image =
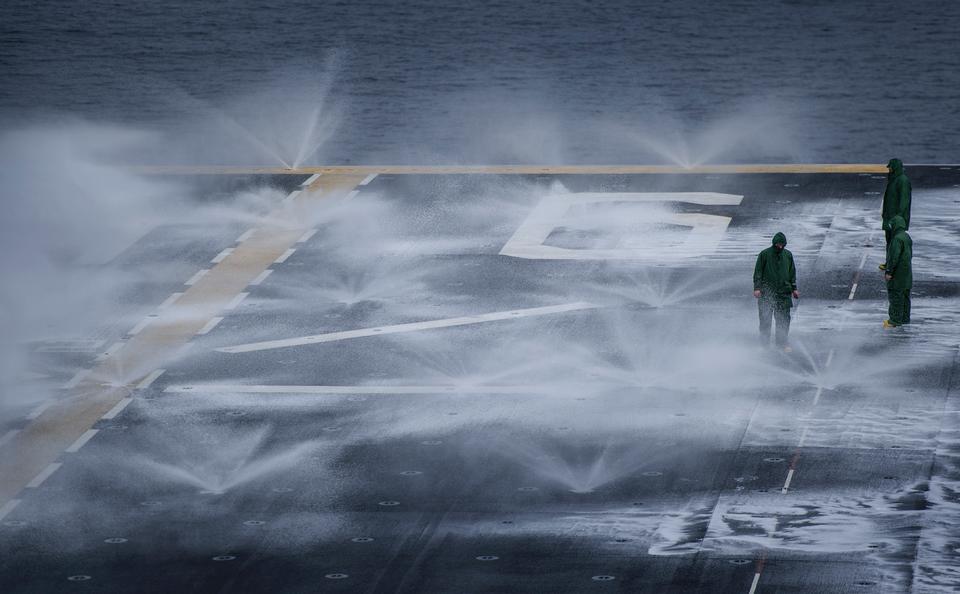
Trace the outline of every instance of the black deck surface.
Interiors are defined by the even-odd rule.
[[[756,592],[952,592],[960,588],[960,406],[957,394],[960,168],[912,167],[914,264],[913,325],[885,331],[886,297],[877,266],[884,260],[879,215],[882,175],[379,176],[348,201],[330,202],[317,215],[316,231],[209,334],[203,335],[118,417],[96,424],[97,435],[0,522],[0,592],[335,592],[408,593],[750,592],[757,574]],[[110,339],[147,314],[220,250],[231,245],[243,226],[169,227],[154,229],[110,266],[165,271],[124,291],[115,325],[96,331]],[[605,201],[571,209],[543,243],[571,250],[621,250],[622,259],[537,259],[501,254],[541,200],[564,200],[586,192],[711,192],[743,197],[739,205]],[[788,354],[758,346],[751,278],[754,259],[778,229],[786,234],[798,266],[800,291]],[[591,304],[573,311],[236,353],[215,350],[264,341],[573,303]],[[731,217],[729,227],[701,254],[680,246],[688,230],[662,221],[678,213]],[[62,383],[96,353],[36,353],[35,369]],[[285,393],[274,386],[302,386],[307,393]]]

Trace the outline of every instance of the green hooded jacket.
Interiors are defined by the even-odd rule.
[[[796,280],[796,270],[792,253],[785,248],[778,251],[774,245],[779,243],[786,246],[786,239],[783,233],[777,231],[772,240],[772,245],[759,253],[755,266],[753,278],[754,290],[760,290],[762,298],[776,298],[789,307],[792,303],[790,299],[791,293],[797,289]]]
[[[912,288],[912,239],[906,231],[906,224],[902,217],[894,216],[891,221],[892,238],[887,248],[886,267],[886,274],[894,277],[887,283],[888,289],[901,290]]]
[[[912,193],[911,183],[904,171],[902,161],[898,159],[891,159],[888,164],[889,171],[887,179],[887,183],[884,193],[882,208],[882,228],[889,231],[892,218],[899,215],[903,218],[907,230],[909,228]]]

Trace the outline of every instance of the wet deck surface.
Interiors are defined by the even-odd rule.
[[[630,175],[380,175],[351,194],[316,202],[293,249],[175,358],[154,365],[164,371],[142,390],[129,385],[130,405],[94,425],[93,438],[61,456],[52,475],[22,491],[0,521],[0,592],[110,591],[461,592],[818,592],[952,591],[960,585],[960,500],[960,404],[956,395],[960,274],[954,264],[960,243],[954,215],[960,196],[960,168],[913,167],[914,292],[912,326],[884,332],[886,300],[877,266],[884,258],[878,215],[884,178],[874,174]],[[225,248],[236,247],[246,228],[185,226],[154,229],[110,265],[120,270],[164,270],[126,288],[117,307],[117,324],[99,329],[92,343],[110,346],[127,333]],[[791,334],[792,354],[758,347],[750,277],[756,254],[777,230],[785,232],[796,259],[802,296]],[[93,364],[99,348],[48,345],[33,354],[35,370],[59,385]],[[23,417],[0,428],[0,435],[28,426]],[[707,230],[691,242],[684,221]],[[547,202],[567,201],[570,208],[544,211]],[[657,198],[626,199],[622,193],[655,193]],[[277,178],[292,191],[303,178]]]

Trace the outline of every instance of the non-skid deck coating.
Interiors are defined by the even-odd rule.
[[[879,328],[887,306],[877,267],[884,255],[877,217],[885,176],[875,173],[417,175],[291,176],[290,192],[303,182],[330,184],[276,206],[297,215],[248,228],[159,228],[142,239],[111,265],[149,269],[154,262],[177,263],[184,276],[131,287],[118,314],[126,325],[100,333],[98,351],[37,350],[34,371],[70,388],[44,410],[25,410],[22,420],[0,428],[4,465],[22,462],[31,439],[59,445],[16,485],[5,473],[0,515],[0,591],[567,592],[949,592],[960,586],[958,423],[956,388],[960,275],[953,265],[960,241],[953,216],[960,200],[960,167],[909,167],[914,186],[914,325],[891,332]],[[785,232],[797,260],[802,298],[796,310],[790,355],[757,348],[750,277],[755,256],[777,229]],[[188,325],[187,347],[149,357],[150,332],[172,345]],[[60,414],[90,402],[101,420]],[[127,352],[141,352],[134,371],[117,364]],[[42,428],[57,428],[46,442]]]

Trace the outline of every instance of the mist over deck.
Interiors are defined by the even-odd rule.
[[[225,216],[215,199],[198,220],[153,227],[95,272],[117,282],[109,321],[81,335],[30,344],[29,374],[0,423],[0,592],[116,591],[371,592],[948,592],[960,585],[958,370],[960,272],[956,268],[960,165],[907,165],[913,183],[914,295],[911,326],[885,331],[886,297],[877,265],[885,260],[879,213],[886,168],[879,165],[800,165],[678,167],[625,166],[136,168],[134,174],[173,180],[201,178],[209,193],[270,186],[267,209]],[[792,354],[759,347],[751,281],[754,259],[782,230],[797,261],[801,295],[791,329]]]

